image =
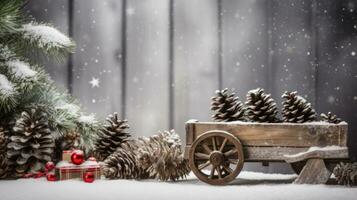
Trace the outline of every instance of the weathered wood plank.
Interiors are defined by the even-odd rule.
[[[355,1],[317,0],[317,11],[316,27],[319,38],[317,42],[318,53],[317,57],[318,67],[316,91],[317,91],[317,104],[316,108],[318,112],[326,112],[331,111],[350,124],[348,137],[349,155],[351,159],[357,161],[357,111],[357,69],[356,65],[357,57],[357,35],[356,20],[357,10]],[[351,9],[352,4],[354,7]]]
[[[328,170],[323,160],[324,159],[317,159],[313,158],[315,159],[309,159],[301,172],[298,177],[294,182],[296,184],[325,184],[328,180],[332,173],[330,170]]]
[[[287,90],[292,91],[296,90],[310,102],[314,105],[315,97],[315,53],[313,41],[315,39],[314,30],[315,25],[312,25],[314,19],[311,4],[314,2],[310,0],[271,0],[270,3],[271,20],[268,31],[271,38],[271,44],[270,55],[272,60],[271,65],[271,73],[272,95],[280,106],[281,99],[280,96]]]
[[[309,148],[299,148],[279,147],[244,147],[244,153],[245,161],[284,161],[286,155],[290,155],[304,152]]]
[[[49,0],[45,1],[41,0],[32,0],[28,1],[25,8],[27,13],[28,14],[33,17],[39,22],[43,22],[52,24],[53,26],[57,28],[64,33],[68,35],[68,0]],[[67,59],[60,63],[57,62],[52,59],[44,60],[44,66],[46,70],[50,75],[57,85],[65,89],[68,89],[68,72]]]
[[[137,135],[148,136],[156,134],[158,130],[168,129],[169,121],[169,27],[169,1],[165,0],[148,0],[146,1],[136,0],[127,1],[126,14],[127,21],[126,38],[127,54],[126,63],[126,84],[127,88],[126,107],[127,119],[132,122],[131,125],[132,133]]]
[[[269,50],[267,29],[268,27],[268,18],[267,1],[262,0],[258,1],[254,0],[227,0],[221,1],[222,5],[222,60],[223,88],[227,87],[234,89],[238,96],[244,101],[246,92],[257,87],[264,87],[268,93],[270,92],[268,87],[269,83],[268,62],[269,64],[268,58]]]
[[[337,125],[335,124],[320,124],[308,123],[300,124],[278,123],[271,124],[267,123],[249,123],[233,122],[229,123],[213,122],[199,122],[194,124],[194,139],[205,132],[213,130],[224,130],[236,136],[244,146],[271,146],[294,147],[328,146],[336,145],[341,146],[346,146],[347,124],[343,123]]]
[[[339,147],[334,149],[327,147],[323,148],[321,148],[314,150],[308,150],[305,152],[301,152],[294,155],[295,154],[286,155],[285,157],[285,161],[289,163],[292,163],[301,161],[306,160],[312,158],[331,159],[347,159],[348,157],[348,148],[346,147]]]
[[[219,88],[218,77],[219,72],[218,63],[218,14],[217,1],[195,0],[179,0],[174,3],[174,69],[174,98],[175,96],[174,107],[175,129],[184,139],[184,124],[187,120],[192,118],[204,121],[210,120],[210,109],[211,98],[214,94],[214,91]],[[203,12],[198,12],[197,7],[205,11]]]
[[[74,25],[73,29],[74,33],[74,39],[77,43],[77,51],[73,58],[73,94],[79,99],[82,104],[89,112],[93,112],[97,114],[102,118],[113,112],[120,112],[121,108],[121,54],[121,14],[121,1],[111,0],[105,1],[87,0],[85,1],[75,1],[74,6]],[[89,83],[94,79],[98,79],[99,85]]]

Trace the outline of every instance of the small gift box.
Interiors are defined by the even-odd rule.
[[[101,174],[100,170],[100,166],[98,162],[94,161],[88,161],[90,160],[86,161],[80,165],[76,165],[67,161],[63,161],[59,162],[56,166],[56,177],[58,177],[58,180],[65,180],[77,178],[83,178],[83,175],[87,172],[92,172],[94,176],[95,179],[100,178]]]
[[[72,162],[71,161],[71,156],[74,150],[65,150],[63,151],[62,152],[62,161]]]

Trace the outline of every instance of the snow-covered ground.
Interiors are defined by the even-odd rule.
[[[296,185],[291,183],[296,176],[294,175],[268,174],[249,172],[241,172],[237,180],[229,186],[212,186],[201,182],[192,174],[185,180],[172,183],[159,182],[152,180],[137,181],[133,180],[97,180],[91,184],[85,183],[79,180],[72,180],[57,182],[47,182],[45,178],[37,179],[27,179],[7,181],[0,181],[0,200],[53,200],[67,199],[74,200],[129,200],[133,199],[142,200],[157,200],[161,199],[170,200],[189,200],[187,199],[198,200],[202,199],[207,200],[213,199],[217,200],[221,199],[226,200],[232,199],[237,200],[248,200],[252,199],[263,200],[271,199],[276,200],[314,200],[356,200],[357,196],[357,187],[353,188],[331,185]]]

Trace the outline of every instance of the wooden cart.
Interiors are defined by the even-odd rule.
[[[200,122],[193,120],[186,122],[186,137],[185,158],[189,159],[190,168],[200,180],[213,185],[224,185],[235,179],[242,169],[244,162],[285,162],[290,163],[295,172],[299,175],[294,183],[309,184],[317,184],[326,183],[332,172],[333,167],[339,162],[344,160],[348,160],[348,150],[346,146],[347,136],[347,123],[334,124],[324,123],[305,123],[301,124],[283,123],[264,123],[242,122]]]

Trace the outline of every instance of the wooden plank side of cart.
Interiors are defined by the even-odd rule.
[[[347,142],[347,124],[345,123],[336,124],[320,123],[307,123],[303,124],[281,123],[260,123],[238,122],[203,122],[189,121],[186,125],[186,142],[185,157],[188,158],[187,153],[191,145],[196,138],[208,131],[217,130],[222,130],[232,134],[239,139],[243,146],[246,161],[259,161],[263,160],[272,161],[281,161],[286,159],[285,155],[292,155],[307,151],[308,147],[318,146],[322,147],[327,146],[340,146],[345,147]]]

